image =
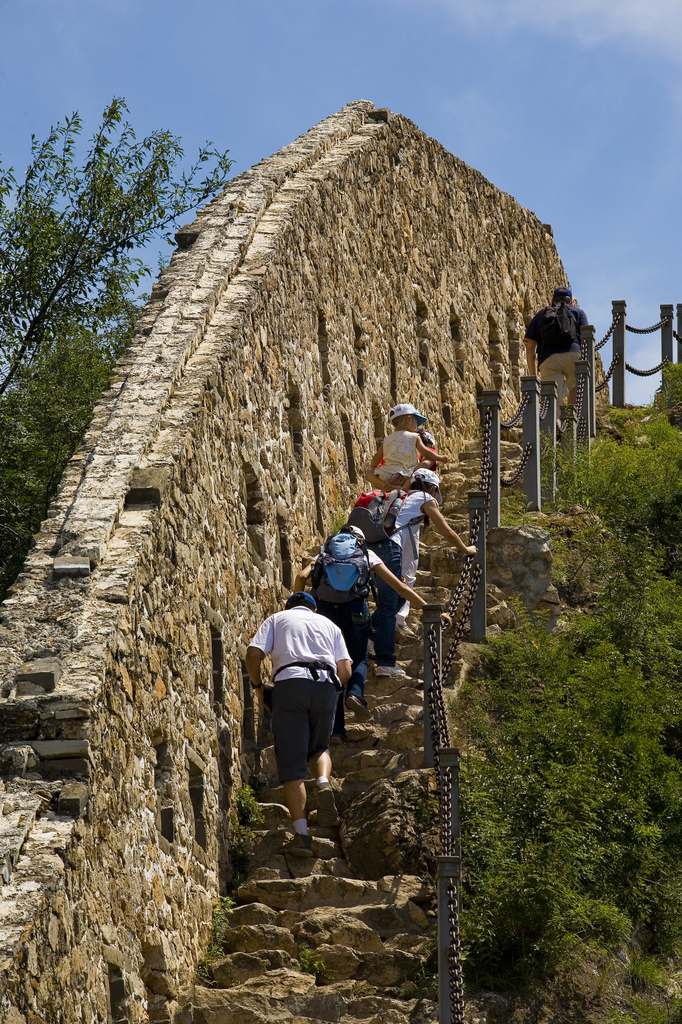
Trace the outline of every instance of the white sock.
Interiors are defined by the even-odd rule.
[[[293,829],[296,834],[304,835],[308,835],[308,827],[306,818],[302,818],[293,821]]]
[[[317,780],[317,786],[320,787],[320,786],[328,784],[329,781],[327,776],[321,775],[323,776],[318,777]]]

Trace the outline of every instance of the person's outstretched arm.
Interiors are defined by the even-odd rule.
[[[250,646],[247,650],[245,661],[248,675],[255,689],[259,689],[262,685],[261,674],[261,665],[265,655],[261,649],[256,647]]]
[[[427,502],[422,506],[422,510],[433,524],[437,532],[447,540],[449,540],[458,550],[467,555],[476,555],[477,549],[474,545],[469,546],[464,543],[460,537],[449,525],[443,516],[435,499]]]
[[[370,464],[370,470],[375,469],[378,465],[381,460],[384,456],[383,451],[383,444],[381,444],[378,449]]]
[[[449,456],[440,454],[433,450],[435,449],[427,448],[419,437],[416,442],[416,449],[419,454],[431,459],[441,462],[449,462]]]
[[[383,580],[402,597],[416,607],[423,608],[427,603],[421,596],[395,576],[388,568],[385,564],[381,563],[374,566],[372,571]],[[441,616],[445,625],[451,625],[451,617],[444,612]]]
[[[293,590],[296,592],[305,590],[305,585],[310,576],[315,560],[314,558],[306,567],[299,570],[295,578]]]

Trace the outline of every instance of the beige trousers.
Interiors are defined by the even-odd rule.
[[[575,363],[580,360],[580,352],[570,351],[561,353],[554,353],[549,356],[540,364],[539,371],[541,380],[546,381],[554,380],[557,384],[557,397],[560,406],[568,393],[576,387]]]

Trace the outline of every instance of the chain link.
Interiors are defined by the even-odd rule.
[[[626,330],[630,332],[642,335],[652,333],[664,326],[672,317],[663,317],[657,324],[645,329],[638,329],[626,324]]]
[[[539,413],[540,420],[545,418],[549,409],[549,405],[550,401],[549,396],[545,396],[541,401]]]
[[[599,350],[604,346],[611,336],[621,318],[621,313],[616,313],[613,317],[611,325],[609,329],[604,337],[599,343],[595,345],[595,352]]]
[[[637,369],[627,363],[625,365],[626,369],[630,372],[640,377],[645,377],[650,376],[660,371],[668,364],[669,360],[665,357],[658,365],[651,369],[645,371]]]
[[[605,389],[614,372],[616,366],[620,360],[620,353],[616,352],[613,358],[604,379],[600,384],[595,386],[595,392],[599,392]]]
[[[676,330],[673,329],[673,336],[677,341],[682,343],[682,336],[679,335]]]
[[[482,429],[481,470],[479,485],[479,490],[486,493],[486,519],[489,513],[489,506],[492,475],[491,445],[492,407],[488,406],[485,411]]]
[[[530,392],[526,392],[524,395],[518,408],[510,420],[506,422],[500,422],[500,429],[505,430],[509,430],[516,426],[522,417],[530,398]]]
[[[450,736],[443,691],[443,684],[448,675],[467,626],[482,573],[481,565],[474,565],[474,556],[468,555],[447,607],[447,613],[454,616],[463,598],[464,602],[447,656],[441,666],[436,646],[435,629],[432,625],[427,636],[433,680],[428,692],[428,701],[434,761],[439,789],[441,849],[444,856],[457,855],[451,829],[453,793],[450,771],[440,769],[440,749],[450,746]],[[447,909],[449,934],[448,967],[451,1014],[451,1024],[464,1024],[464,996],[461,960],[461,948],[457,884],[451,879],[447,891]],[[490,457],[492,417],[492,408],[488,406],[483,420],[480,488],[486,495],[486,510],[489,502],[492,474],[492,463]],[[477,509],[471,517],[469,536],[469,544],[476,546],[481,526],[481,514]]]
[[[500,485],[503,487],[511,487],[518,481],[528,461],[533,448],[532,443],[527,443],[522,454],[520,462],[516,469],[510,478],[500,477]]]
[[[584,442],[587,435],[588,421],[587,417],[582,414],[585,389],[587,382],[587,375],[581,375],[576,390],[576,408],[578,417],[576,437],[579,442]]]

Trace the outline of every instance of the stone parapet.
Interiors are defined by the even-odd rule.
[[[551,239],[537,218],[402,117],[355,102],[234,180],[179,235],[179,248],[154,287],[131,345],[114,371],[0,617],[0,767],[9,796],[40,799],[0,899],[0,1022],[102,1020],[115,1013],[131,1021],[171,1020],[210,930],[210,901],[231,884],[228,820],[235,790],[254,768],[254,711],[241,660],[254,628],[286,597],[301,559],[361,491],[363,470],[387,428],[387,409],[398,400],[412,401],[425,412],[442,449],[454,458],[478,425],[477,394],[482,388],[500,388],[505,416],[515,407],[525,364],[519,341],[531,316],[565,275]]]

